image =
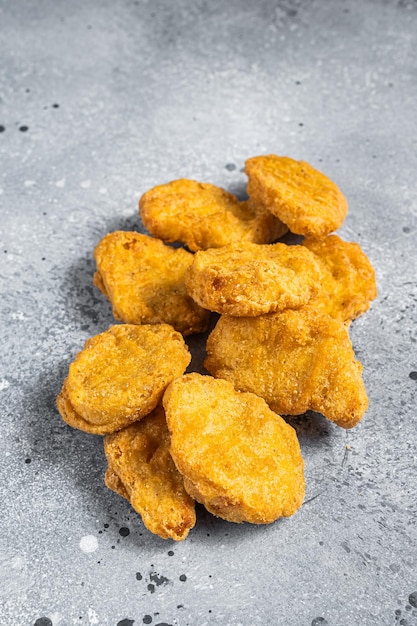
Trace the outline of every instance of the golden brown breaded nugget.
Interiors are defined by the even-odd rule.
[[[308,250],[298,245],[291,246],[281,243],[262,245],[248,243],[244,244],[239,243],[217,249],[197,252],[185,278],[186,286],[189,293],[196,302],[205,308],[223,314],[238,316],[254,316],[288,308],[297,308],[307,303],[318,291],[321,273],[313,253],[305,254]]]
[[[187,491],[213,514],[233,522],[248,522],[256,524],[270,523],[282,516],[290,516],[301,506],[304,496],[303,460],[295,431],[279,416],[269,409],[265,401],[251,393],[238,393],[229,382],[193,373],[174,380],[167,389],[163,399],[168,425],[171,435],[171,454],[177,467],[184,477],[184,484]]]
[[[111,461],[108,460],[108,466],[106,470],[104,480],[107,487],[116,493],[130,502],[130,496],[118,475],[117,474],[113,465]],[[110,434],[105,436],[111,436]],[[128,426],[124,428],[129,428]]]
[[[78,353],[70,367],[62,390],[57,399],[57,407],[63,419],[70,425],[86,432],[102,435],[116,431],[142,418],[155,408],[167,386],[174,378],[183,374],[191,359],[191,356],[180,333],[176,332],[169,324],[157,325],[118,325],[110,327],[107,331],[87,340],[83,350]]]
[[[109,464],[105,476],[105,485],[129,500],[133,508],[141,515],[146,528],[164,539],[169,538],[179,541],[185,539],[196,520],[194,502],[184,489],[183,478],[176,468],[169,452],[170,438],[163,407],[159,404],[153,412],[140,421],[128,426],[117,432],[106,436],[104,440],[104,449]]]
[[[144,193],[139,202],[139,212],[144,225],[152,235],[168,242],[179,241],[185,243],[190,250],[194,251],[220,247],[236,241],[248,241],[258,243],[271,243],[287,232],[287,227],[269,212],[263,209],[259,210],[253,202],[247,201],[240,202],[235,196],[218,187],[208,183],[201,183],[187,179],[179,179],[163,185],[157,186]]]
[[[236,389],[253,392],[264,398],[272,409],[282,415],[298,415],[310,410],[322,413],[328,419],[345,428],[351,428],[361,420],[368,406],[366,391],[361,375],[362,365],[356,360],[346,326],[341,322],[315,310],[308,305],[295,311],[289,309],[281,313],[276,313],[253,318],[221,317],[209,337],[207,344],[208,357],[204,364],[208,371],[215,376],[231,381]]]
[[[166,245],[160,240],[135,232],[116,231],[105,236],[95,248],[94,255],[97,266],[97,271],[94,276],[94,283],[111,302],[115,318],[129,324],[145,324],[168,323],[185,336],[192,333],[203,332],[208,327],[209,313],[197,305],[187,293],[184,282],[184,274],[193,261],[193,255],[182,248],[176,249]]]
[[[250,197],[256,204],[269,210],[283,222],[294,233],[320,239],[341,226],[347,213],[348,205],[345,197],[336,184],[323,174],[304,161],[297,161],[287,157],[282,157],[275,155],[268,155],[249,158],[245,164],[245,171],[249,178],[248,185],[248,193]]]
[[[357,243],[345,242],[336,235],[331,235],[322,240],[315,240],[307,239],[303,241],[303,245],[317,256],[322,271],[321,286],[319,291],[309,304],[319,310],[343,321],[352,321],[370,308],[370,302],[377,297],[377,290],[374,270],[368,258]]]

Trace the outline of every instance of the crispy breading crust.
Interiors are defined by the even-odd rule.
[[[374,268],[358,243],[345,242],[336,235],[332,235],[320,240],[305,239],[302,245],[315,254],[320,265],[322,274],[321,281],[321,286],[317,294],[309,303],[314,308],[343,321],[350,321],[358,317],[369,309],[371,301],[377,297],[377,289]]]
[[[248,184],[248,193],[250,197],[256,204],[269,210],[283,222],[294,233],[315,238],[323,237],[340,227],[344,220],[348,209],[347,200],[336,184],[323,174],[304,161],[297,161],[290,158],[271,154],[271,155],[252,157],[245,162],[245,171],[249,179]]]
[[[170,438],[163,407],[159,404],[153,412],[140,421],[124,428],[116,433],[106,436],[104,440],[104,448],[108,463],[108,468],[105,475],[105,485],[129,501],[134,509],[141,515],[146,528],[162,538],[178,541],[185,539],[196,521],[194,501],[185,490],[182,476],[177,470],[169,452]]]
[[[105,472],[104,481],[106,486],[113,491],[130,502],[130,496],[118,475],[112,462],[108,460],[108,466]]]
[[[240,243],[221,248],[198,252],[194,255],[194,261],[187,271],[185,279],[187,290],[194,300],[203,307],[222,314],[238,316],[253,316],[289,308],[297,308],[307,303],[318,291],[321,274],[318,264],[312,253],[305,254],[308,250],[298,245],[291,246],[281,243],[262,245],[248,243],[244,244]]]
[[[182,248],[176,249],[166,245],[160,240],[135,232],[116,231],[106,235],[95,248],[94,255],[97,266],[97,271],[94,276],[94,283],[111,302],[115,318],[129,324],[147,324],[168,323],[185,336],[193,333],[202,332],[208,327],[209,313],[196,304],[187,293],[184,282],[184,274],[193,261],[193,255]]]
[[[160,400],[166,387],[174,378],[183,374],[191,359],[191,356],[180,333],[167,324],[157,325],[118,325],[110,327],[107,331],[87,340],[83,350],[76,355],[57,401],[57,407],[63,419],[70,425],[83,431],[95,434],[107,434],[120,429],[129,424],[142,418],[153,410]]]
[[[263,400],[253,394],[236,392],[230,382],[193,373],[174,380],[165,392],[163,402],[166,412],[168,427],[171,433],[171,454],[179,471],[183,474],[185,487],[190,494],[213,514],[233,522],[248,522],[256,524],[270,523],[282,516],[290,516],[302,505],[305,489],[303,469],[304,465],[295,431],[282,418],[271,411]]]
[[[264,398],[272,409],[282,415],[298,415],[310,410],[320,412],[328,419],[345,428],[351,428],[361,420],[368,406],[368,400],[361,374],[362,366],[355,358],[347,328],[343,323],[306,306],[296,311],[291,310],[253,318],[221,317],[208,339],[205,367],[214,376],[231,381],[237,389],[253,392]]]
[[[187,179],[179,179],[166,184],[157,186],[144,193],[139,201],[139,212],[144,225],[152,235],[168,242],[181,241],[192,251],[221,247],[233,242],[244,241],[259,243],[271,243],[287,232],[287,227],[268,211],[259,208],[251,201],[240,202],[235,196],[216,186]]]

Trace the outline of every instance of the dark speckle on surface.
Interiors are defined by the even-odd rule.
[[[417,380],[417,371],[411,371],[409,374],[409,378],[413,380]]]
[[[151,624],[152,620],[152,616],[150,615],[145,615],[143,618],[143,623],[146,624]]]
[[[170,550],[169,550],[167,554],[169,555],[167,556],[174,556],[174,551]]]
[[[125,527],[121,527],[119,530],[119,534],[123,537],[127,537],[130,533],[130,532],[129,528]]]
[[[57,103],[55,103],[51,106],[54,108],[59,108],[60,105]]]
[[[142,580],[143,578],[142,574],[140,572],[136,572],[136,576],[135,574],[136,580]]]
[[[118,622],[116,626],[133,626],[135,620],[133,620],[125,618]]]
[[[233,171],[236,170],[236,165],[233,163],[228,163],[227,165],[226,163],[225,169],[229,171]]]
[[[0,125],[0,133],[2,132],[6,132],[4,131],[6,130],[4,125]]]
[[[22,132],[26,132],[30,129],[29,128],[27,125],[23,125],[19,127],[19,130]]]
[[[328,626],[328,623],[326,619],[322,617],[317,617],[313,619],[311,623],[311,626]]]
[[[410,594],[408,599],[411,606],[417,608],[417,591],[414,592]]]
[[[35,621],[34,626],[53,626],[52,620],[46,617],[40,617]]]
[[[169,578],[165,577],[154,572],[150,574],[150,580],[157,586],[165,585],[169,582]]]
[[[179,580],[182,582],[185,582],[187,580],[187,576],[184,574],[183,574],[179,576]]]
[[[151,583],[150,582],[147,586],[147,588],[150,593],[154,593],[155,591],[155,585]]]
[[[30,458],[26,458],[25,461],[26,464],[30,464],[31,463],[31,459]]]

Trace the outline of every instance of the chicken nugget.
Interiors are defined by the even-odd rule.
[[[315,254],[319,262],[322,271],[321,286],[316,296],[313,297],[309,304],[315,308],[336,318],[347,322],[356,318],[368,310],[371,302],[377,295],[377,289],[374,270],[368,258],[357,243],[345,242],[336,235],[332,235],[321,240],[305,239],[302,245]]]
[[[238,316],[253,316],[289,308],[297,308],[308,302],[318,291],[321,273],[313,254],[305,254],[308,250],[298,245],[291,246],[281,243],[263,245],[248,243],[244,244],[240,243],[217,249],[197,252],[185,278],[186,286],[189,293],[196,302],[207,309],[223,314]]]
[[[315,238],[323,237],[340,227],[344,220],[348,209],[347,200],[336,184],[323,174],[304,161],[297,161],[287,157],[273,155],[259,156],[248,159],[245,164],[245,171],[248,176],[248,193],[251,199],[258,205],[267,209],[281,220],[294,233]]]
[[[112,326],[106,331],[87,340],[83,350],[77,354],[74,361],[69,367],[69,372],[57,401],[57,407],[63,419],[71,426],[90,433],[103,435],[116,431],[142,418],[153,410],[160,400],[166,387],[174,378],[183,374],[191,359],[191,356],[180,333],[176,332],[169,324],[157,325],[120,325]]]
[[[295,430],[268,407],[264,400],[250,393],[237,392],[229,382],[193,373],[174,380],[164,393],[163,402],[171,435],[171,454],[177,467],[184,477],[184,485],[189,494],[215,515],[233,522],[248,522],[256,524],[270,523],[280,517],[293,515],[302,504],[305,488],[302,457]]]
[[[139,212],[144,225],[152,235],[168,242],[182,241],[190,250],[194,251],[220,247],[236,241],[248,241],[256,243],[271,243],[287,232],[287,227],[267,210],[258,209],[252,201],[240,201],[233,195],[220,188],[208,183],[201,183],[187,179],[179,179],[163,185],[156,186],[145,193],[139,200]]]
[[[282,415],[298,415],[310,410],[320,413],[343,428],[351,428],[361,420],[368,406],[368,400],[361,374],[362,366],[355,358],[347,327],[341,322],[325,314],[316,311],[308,305],[295,311],[288,309],[281,313],[275,313],[253,318],[243,318],[222,316],[207,340],[207,358],[204,364],[207,370],[215,376],[231,381],[236,389],[253,392],[264,398],[272,409]]]
[[[115,318],[129,324],[147,324],[168,323],[185,336],[192,333],[203,332],[208,326],[209,312],[201,308],[187,293],[184,281],[184,274],[193,261],[193,255],[182,248],[176,249],[166,245],[160,240],[135,232],[116,231],[105,236],[96,247],[94,252],[97,268],[94,278],[94,283],[111,302]]]
[[[163,408],[160,404],[141,421],[130,425],[117,432],[106,436],[104,440],[104,448],[108,463],[108,468],[105,475],[105,485],[129,501],[134,509],[140,514],[147,529],[165,539],[169,538],[179,541],[185,539],[196,521],[194,501],[185,490],[182,476],[177,470],[169,452],[170,438]]]

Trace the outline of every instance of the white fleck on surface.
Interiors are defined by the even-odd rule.
[[[1,187],[0,189],[0,194],[1,196],[4,192],[4,191]]]
[[[97,613],[92,609],[90,607],[88,610],[88,614],[89,624],[91,625],[95,625],[99,624],[99,621]]]
[[[66,179],[64,178],[59,180],[55,182],[56,187],[60,188],[64,188],[66,183]]]
[[[86,189],[91,187],[91,180],[85,180],[81,182],[80,185],[83,189]]]
[[[1,379],[0,382],[0,391],[2,391],[10,387],[10,382],[5,379]]]
[[[10,316],[11,318],[12,319],[18,321],[23,321],[27,319],[27,318],[23,312],[19,311],[15,312],[12,312]]]
[[[97,538],[93,535],[87,535],[83,537],[82,537],[79,543],[79,546],[81,550],[85,553],[91,553],[97,550],[98,548],[98,542]]]
[[[7,554],[0,551],[0,603],[25,593],[33,584],[34,580],[30,575],[26,559],[23,555],[17,554],[13,555]]]
[[[24,186],[27,187],[31,187],[37,184],[36,183],[34,180],[25,180],[24,182]]]
[[[100,187],[99,192],[99,193],[105,195],[103,194],[107,194],[107,188],[103,187]]]

